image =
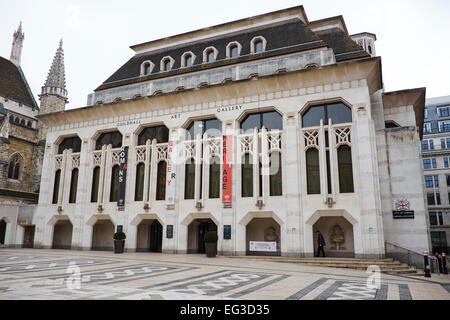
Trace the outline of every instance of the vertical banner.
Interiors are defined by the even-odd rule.
[[[222,202],[225,204],[232,204],[232,135],[223,135],[223,161],[222,184]]]
[[[167,164],[166,187],[166,205],[174,205],[175,203],[176,168],[176,145],[174,141],[169,141],[168,145],[167,158]]]
[[[127,146],[123,146],[120,155],[119,163],[120,161],[119,180],[119,188],[118,193],[119,191],[118,200],[118,206],[122,206],[121,207],[125,205],[125,199],[126,181],[127,167],[128,151],[129,147]]]

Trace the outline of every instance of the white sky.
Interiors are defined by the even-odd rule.
[[[251,1],[237,0],[216,1],[208,0],[173,0],[169,1],[121,0],[0,0],[0,55],[9,60],[13,33],[22,20],[25,37],[21,66],[38,103],[38,97],[61,38],[64,42],[66,80],[69,98],[67,109],[86,106],[87,96],[131,57],[134,53],[128,46],[231,21],[303,4],[310,21],[339,15],[343,15],[350,34],[366,31],[377,34],[376,51],[382,58],[384,84],[387,91],[423,87],[427,87],[427,98],[450,95],[450,0],[382,0],[378,1],[348,0],[255,0]]]

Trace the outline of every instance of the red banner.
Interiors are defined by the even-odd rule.
[[[232,135],[227,135],[223,137],[223,161],[222,184],[222,202],[225,204],[232,204]]]

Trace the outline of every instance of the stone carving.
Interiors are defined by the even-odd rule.
[[[272,226],[265,230],[264,240],[268,242],[277,242],[278,244],[279,236],[276,231],[276,229]]]
[[[330,238],[331,242],[333,245],[331,249],[332,250],[345,250],[345,248],[343,245],[345,241],[345,235],[341,227],[337,224],[332,228]]]

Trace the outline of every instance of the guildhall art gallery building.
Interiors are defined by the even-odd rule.
[[[41,115],[40,120],[48,127],[39,202],[35,216],[35,247],[86,250],[108,250],[112,248],[114,232],[121,229],[126,233],[126,250],[171,253],[204,253],[203,235],[208,231],[218,230],[218,254],[229,255],[270,254],[297,257],[313,257],[317,242],[315,232],[319,229],[327,241],[326,253],[330,256],[369,258],[385,257],[386,244],[395,244],[417,252],[430,249],[423,188],[423,173],[420,155],[420,136],[423,123],[425,88],[384,92],[381,59],[375,52],[376,35],[369,33],[349,34],[342,16],[310,22],[300,6],[132,46],[135,55],[89,95],[86,107]]]

